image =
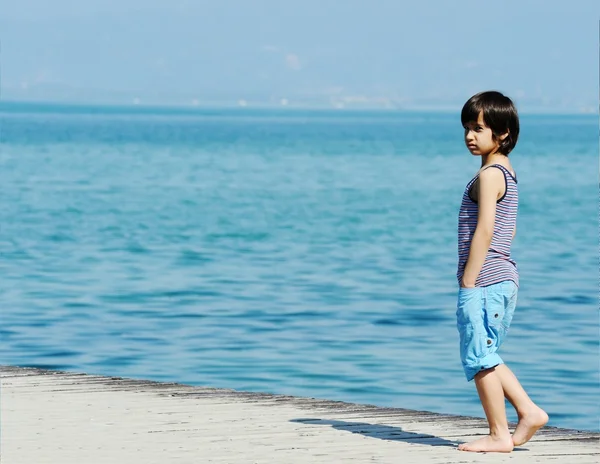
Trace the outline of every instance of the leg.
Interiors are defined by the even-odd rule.
[[[459,450],[463,451],[482,452],[511,452],[514,447],[508,426],[505,407],[504,394],[500,377],[495,370],[497,368],[492,368],[481,372],[475,376],[475,381],[478,393],[489,424],[490,434],[483,438],[459,446]]]
[[[499,365],[496,368],[505,396],[516,410],[519,419],[518,424],[513,435],[513,441],[515,446],[521,445],[530,440],[537,430],[546,424],[548,420],[548,415],[531,400],[511,370],[505,365]]]

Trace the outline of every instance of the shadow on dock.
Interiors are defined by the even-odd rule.
[[[394,441],[400,441],[417,444],[435,446],[457,447],[462,442],[455,442],[431,435],[404,431],[402,428],[377,424],[371,424],[363,422],[352,422],[313,418],[292,419],[291,422],[313,425],[317,425],[330,426],[335,429],[379,439]]]

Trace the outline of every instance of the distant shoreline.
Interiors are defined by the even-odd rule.
[[[230,115],[235,112],[242,114],[258,114],[263,113],[287,115],[313,113],[342,115],[365,113],[386,115],[401,114],[453,114],[460,111],[460,106],[428,106],[424,105],[387,108],[364,105],[348,106],[341,108],[322,105],[293,105],[283,106],[274,104],[256,103],[250,102],[244,105],[232,103],[186,105],[182,104],[152,103],[94,102],[85,101],[77,102],[70,101],[31,100],[0,100],[0,113],[40,112],[45,113],[65,112],[74,113],[101,113],[124,112],[136,114],[150,114],[154,113],[188,115],[217,113],[225,111]],[[524,106],[519,112],[523,115],[573,116],[586,117],[598,117],[598,111],[581,111],[551,108],[537,108]]]

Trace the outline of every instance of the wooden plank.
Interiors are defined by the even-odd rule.
[[[336,463],[500,463],[598,463],[600,459],[600,434],[548,427],[541,430],[532,441],[508,454],[477,454],[460,452],[456,448],[457,444],[487,433],[485,420],[478,418],[435,414],[430,412],[276,395],[91,375],[1,366],[1,456],[3,464],[38,463],[68,464],[139,463],[249,463],[253,464]]]

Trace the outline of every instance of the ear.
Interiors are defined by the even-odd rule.
[[[509,131],[507,131],[507,132],[503,134],[498,137],[499,141],[504,141],[509,135]]]

